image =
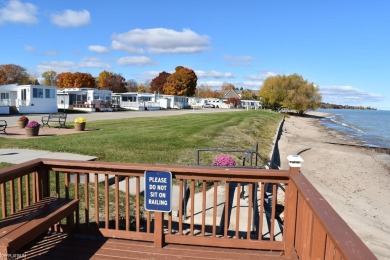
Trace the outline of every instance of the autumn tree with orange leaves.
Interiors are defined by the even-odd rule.
[[[13,84],[20,84],[18,85],[27,84],[35,84],[35,82],[31,82],[30,77],[30,76],[26,71],[26,69],[18,65],[12,64],[3,64],[5,65],[0,65],[0,85]]]
[[[127,92],[126,85],[126,80],[119,74],[114,73],[106,71],[102,71],[99,75],[97,79],[97,84],[99,89],[104,89],[113,91],[115,93],[122,93]]]
[[[159,73],[159,75],[152,80],[150,84],[150,90],[152,93],[154,92],[162,94],[167,94],[163,92],[165,83],[166,83],[168,78],[171,74],[167,72],[163,71],[164,72]]]
[[[69,72],[66,72],[58,74],[57,79],[57,87],[60,88],[93,88],[97,85],[94,78],[91,74],[78,72],[74,73]]]
[[[170,75],[167,79],[167,81],[164,85],[163,90],[165,94],[191,97],[195,95],[196,88],[197,84],[197,77],[194,71],[190,69],[186,68],[182,66],[177,66],[174,73]]]

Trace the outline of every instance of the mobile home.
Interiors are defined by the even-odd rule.
[[[23,85],[12,84],[0,86],[0,114],[11,114],[11,107],[15,108],[15,112],[22,114],[39,113],[53,113],[58,111],[56,101],[56,95],[57,89],[53,86],[29,85]]]
[[[72,109],[91,112],[106,111],[112,111],[112,91],[92,88],[67,88],[58,90],[57,95],[57,104],[59,109]]]

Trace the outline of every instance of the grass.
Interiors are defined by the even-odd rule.
[[[1,138],[0,148],[24,148],[46,150],[56,152],[68,152],[96,156],[101,161],[136,163],[195,165],[197,148],[217,148],[241,150],[249,150],[255,142],[259,143],[260,153],[264,158],[268,158],[274,136],[278,125],[283,115],[267,111],[258,110],[256,111],[244,111],[227,113],[194,114],[160,117],[136,118],[87,122],[87,128],[97,130],[87,133],[27,139],[11,139]],[[84,197],[84,185],[80,185],[80,213],[81,221],[85,218],[83,210]],[[113,207],[114,188],[110,187],[109,191],[110,203],[110,213],[114,212]],[[90,200],[90,219],[94,220],[94,201],[91,195]],[[103,184],[99,184],[99,199],[104,197],[104,189]],[[201,158],[210,162],[215,153],[210,153]],[[121,203],[121,209],[123,206],[125,194],[120,191]],[[70,183],[70,194],[74,194],[74,184]],[[0,169],[13,164],[0,163]],[[99,213],[104,214],[103,205],[99,205]],[[131,222],[135,219],[135,212],[131,212]],[[94,185],[89,185],[90,193],[94,191]],[[124,216],[121,214],[121,225],[124,221]],[[55,190],[53,180],[51,190]],[[132,204],[134,204],[134,196],[131,196]],[[114,215],[108,219],[114,219]]]
[[[260,154],[267,159],[271,148],[272,140],[282,116],[276,113],[260,110],[254,111],[244,111],[227,113],[191,114],[174,116],[124,119],[87,122],[87,128],[96,130],[88,133],[56,136],[32,139],[2,139],[0,148],[24,148],[48,150],[48,151],[78,153],[97,157],[99,161],[105,161],[135,163],[195,165],[196,150],[200,148],[249,149],[257,141],[260,145]]]

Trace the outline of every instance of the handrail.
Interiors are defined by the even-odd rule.
[[[299,258],[316,259],[377,259],[374,255],[363,242],[337,213],[301,172],[292,172],[290,176],[290,184],[287,193],[289,208],[290,206],[286,225],[290,232],[292,232],[292,226],[296,230],[292,240],[292,234],[286,234],[288,242],[294,243],[294,248]]]

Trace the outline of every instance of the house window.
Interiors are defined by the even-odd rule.
[[[22,89],[21,92],[21,100],[26,100],[27,98],[27,89]]]
[[[56,92],[52,89],[45,89],[45,98],[55,98],[54,92]]]
[[[33,98],[43,98],[43,89],[41,88],[33,88]]]
[[[9,93],[1,93],[0,95],[0,99],[5,100],[5,99],[8,100],[9,98]]]

